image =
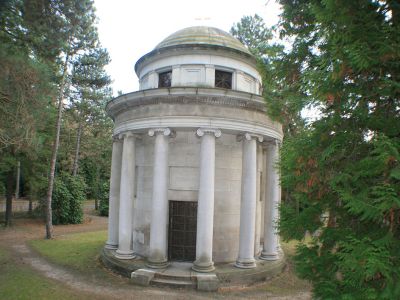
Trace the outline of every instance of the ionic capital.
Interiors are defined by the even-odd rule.
[[[273,138],[269,138],[271,139],[266,139],[263,144],[264,147],[267,148],[277,147],[280,148],[282,143],[279,139]]]
[[[221,130],[217,129],[209,128],[198,128],[196,132],[197,136],[201,137],[205,135],[205,134],[209,134],[213,135],[217,138],[221,136]]]
[[[161,135],[174,137],[175,136],[175,132],[170,129],[171,128],[165,127],[167,128],[155,128],[151,129],[148,131],[148,135],[152,137],[153,136],[155,136],[161,134]]]
[[[114,134],[116,135],[112,135],[113,144],[114,143],[122,142],[121,137],[120,139],[120,134]]]
[[[237,137],[237,141],[241,142],[239,141],[245,140],[249,141],[253,139],[260,142],[263,142],[263,136],[261,135],[250,133],[247,132],[243,134],[239,134]]]
[[[140,138],[140,136],[131,131],[125,131],[127,132],[123,132],[118,135],[118,139],[123,140],[121,139],[130,138]]]

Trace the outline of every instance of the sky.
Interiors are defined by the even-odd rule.
[[[228,32],[234,23],[238,23],[243,16],[258,14],[263,18],[267,26],[271,26],[277,23],[279,12],[279,5],[273,0],[153,0],[95,0],[96,12],[99,20],[97,25],[102,46],[108,49],[112,61],[107,68],[107,72],[112,77],[114,96],[119,91],[126,93],[139,90],[138,79],[134,71],[134,65],[139,58],[149,52],[167,36],[181,29],[192,26],[210,26],[219,28]]]

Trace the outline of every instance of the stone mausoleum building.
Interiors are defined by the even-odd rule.
[[[267,277],[271,266],[283,266],[283,259],[275,226],[280,198],[279,174],[275,166],[279,158],[279,146],[283,138],[282,125],[268,118],[262,92],[261,77],[256,68],[256,61],[246,47],[228,33],[212,27],[190,27],[172,34],[136,62],[135,68],[140,84],[139,91],[119,96],[108,103],[106,110],[115,122],[112,158],[108,239],[103,254],[105,264],[136,279],[140,283],[148,284],[170,271],[195,284],[201,289],[200,280],[212,280],[204,289],[212,289],[234,278],[243,278],[242,274],[263,274]]]

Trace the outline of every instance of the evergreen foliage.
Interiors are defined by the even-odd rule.
[[[23,193],[31,199],[42,199],[46,194],[47,185],[47,203],[51,203],[51,183],[55,176],[64,172],[77,174],[79,157],[96,162],[90,165],[93,170],[86,170],[83,175],[93,174],[90,182],[93,195],[104,180],[108,180],[111,151],[111,136],[112,122],[106,116],[104,110],[105,102],[111,97],[110,80],[104,69],[109,60],[107,51],[100,45],[95,24],[96,18],[93,0],[7,0],[0,2],[0,174],[1,186],[6,189],[7,201],[6,224],[10,224],[16,165],[20,160],[25,182]],[[46,215],[47,225],[52,222],[49,208]],[[47,227],[48,238],[52,236],[49,224]],[[61,145],[58,152],[58,140]],[[67,112],[63,118],[63,110]]]
[[[70,94],[71,108],[69,111],[71,112],[77,125],[77,130],[75,148],[75,156],[72,171],[73,175],[77,175],[79,166],[79,161],[82,143],[86,135],[84,129],[89,125],[95,126],[99,119],[106,117],[104,113],[105,102],[111,98],[111,90],[109,86],[111,81],[104,69],[110,60],[107,50],[97,45],[96,48],[90,50],[83,54],[77,56],[73,64],[73,69],[71,77],[71,90]]]
[[[0,5],[0,113],[0,180],[4,182],[6,193],[6,216],[5,221],[6,225],[11,225],[12,207],[12,199],[14,192],[15,173],[17,162],[22,160],[30,161],[38,149],[42,149],[47,141],[48,120],[52,120],[53,109],[49,104],[55,93],[54,87],[51,83],[52,79],[51,67],[40,58],[32,53],[26,38],[26,33],[23,29],[24,20],[23,5],[22,1],[2,1]],[[30,190],[32,181],[27,182],[27,188]]]
[[[272,31],[266,27],[263,18],[256,14],[253,16],[245,16],[241,18],[240,22],[236,23],[231,27],[230,32],[233,36],[237,38],[241,43],[248,47],[249,51],[258,57],[262,57],[264,55],[268,53],[271,48],[270,41],[272,38]]]
[[[320,110],[319,118],[305,129],[285,139],[282,150],[282,188],[291,192],[286,194],[281,209],[280,233],[283,238],[303,241],[298,248],[295,258],[296,268],[300,276],[311,281],[314,287],[314,297],[320,299],[400,299],[400,171],[400,24],[400,4],[396,1],[285,1],[281,0],[283,11],[280,24],[281,35],[293,41],[291,49],[283,55],[282,68],[276,75],[285,83],[280,90],[293,90],[290,107],[297,107],[292,113],[299,113],[303,107],[312,106]],[[279,89],[277,94],[270,99],[271,104],[281,110]],[[311,243],[305,243],[303,239],[307,231],[314,235]]]
[[[76,176],[72,176],[67,173],[63,173],[56,178],[54,187],[53,196],[52,206],[53,216],[53,224],[75,224],[82,223],[83,219],[83,211],[82,206],[83,202],[86,198],[86,185],[82,177]]]
[[[101,216],[108,216],[109,212],[109,182],[107,181],[108,182],[104,182],[100,189],[100,193],[99,198],[100,201],[99,210]]]
[[[269,115],[282,123],[285,136],[290,136],[302,130],[304,126],[304,121],[301,116],[301,111],[304,106],[304,101],[299,101],[305,97],[297,85],[293,85],[294,79],[299,72],[295,63],[284,50],[284,45],[273,41],[273,36],[274,28],[267,28],[262,18],[257,14],[253,16],[245,16],[237,23],[232,26],[230,33],[242,42],[256,58],[258,70],[262,77],[263,96],[266,100]]]

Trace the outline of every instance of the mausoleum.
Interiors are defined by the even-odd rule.
[[[276,226],[280,196],[279,173],[275,167],[279,157],[279,146],[283,138],[282,125],[268,118],[262,92],[261,77],[256,68],[256,60],[244,45],[228,33],[212,27],[190,27],[179,31],[169,36],[137,61],[135,69],[140,85],[139,91],[118,96],[107,104],[106,111],[115,122],[111,170],[108,237],[103,254],[115,262],[125,264],[142,262],[142,269],[155,272],[173,267],[175,262],[187,262],[194,272],[218,274],[218,266],[234,270],[251,269],[282,258]]]

